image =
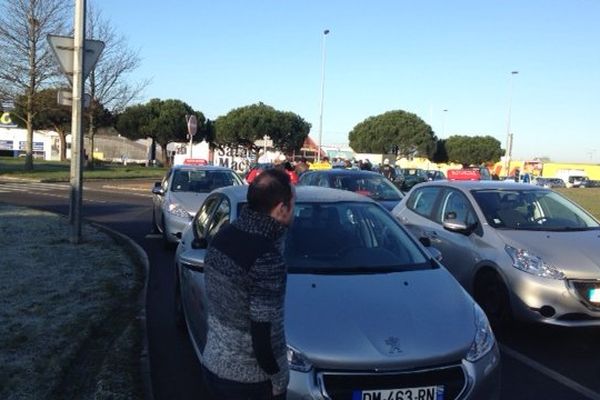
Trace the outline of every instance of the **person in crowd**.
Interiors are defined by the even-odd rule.
[[[393,166],[390,165],[390,162],[388,158],[384,159],[383,164],[381,168],[381,172],[388,180],[392,181],[394,180],[396,176],[396,172]]]

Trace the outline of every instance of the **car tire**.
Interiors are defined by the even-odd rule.
[[[176,247],[174,243],[170,242],[168,239],[168,235],[165,222],[164,215],[163,215],[161,219],[162,236],[164,248],[167,250],[171,250],[175,248]]]
[[[510,306],[509,294],[505,284],[497,273],[490,270],[480,272],[476,280],[474,294],[475,299],[487,315],[490,324],[494,327],[500,327],[508,325],[512,320],[512,314]]]
[[[153,206],[152,211],[152,226],[151,233],[156,234],[158,234],[160,231],[159,227],[156,220],[155,210]]]
[[[183,306],[181,299],[181,289],[179,275],[177,267],[175,267],[175,277],[174,282],[175,280],[174,295],[174,316],[175,324],[178,330],[184,331],[186,327],[186,322],[184,313]]]

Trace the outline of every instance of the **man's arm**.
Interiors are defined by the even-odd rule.
[[[286,276],[286,272],[282,256],[274,249],[259,257],[251,267],[249,271],[250,287],[250,313],[252,344],[258,364],[271,377],[274,393],[280,393],[286,390],[289,379],[289,373],[285,351],[285,338],[283,329],[277,327],[283,327]]]

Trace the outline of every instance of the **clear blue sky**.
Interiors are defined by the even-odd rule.
[[[134,48],[139,48],[143,63],[134,76],[139,79],[151,78],[152,82],[145,91],[143,101],[156,97],[181,99],[213,120],[234,108],[262,101],[278,109],[296,112],[312,124],[311,136],[317,139],[320,96],[322,33],[325,28],[332,30],[326,39],[326,63],[323,144],[347,143],[348,132],[365,118],[387,111],[400,109],[414,113],[431,125],[439,139],[456,134],[493,136],[506,144],[511,71],[517,70],[513,83],[511,125],[514,136],[513,156],[521,158],[547,156],[559,161],[600,162],[600,0],[386,1],[248,0],[198,1],[180,0],[162,1],[96,0],[97,5]]]

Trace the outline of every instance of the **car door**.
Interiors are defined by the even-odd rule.
[[[441,188],[437,186],[428,186],[415,189],[411,192],[404,206],[397,215],[400,222],[417,238],[428,237],[426,233],[435,228],[436,224],[433,220],[433,216],[440,192]]]
[[[204,260],[206,253],[206,247],[188,250],[179,256],[179,261],[181,269],[181,290],[182,302],[186,312],[187,321],[195,342],[202,350],[206,340],[206,299],[204,293]],[[195,219],[193,221],[193,228],[195,231],[195,236],[199,238],[207,238],[210,227],[213,222],[216,211],[223,198],[222,194],[218,193],[208,197],[200,208]]]
[[[153,194],[153,205],[154,221],[157,221],[161,229],[163,227],[159,224],[162,220],[162,207],[168,190],[170,178],[172,174],[172,170],[171,168],[163,178],[161,184],[162,194]]]
[[[482,244],[483,231],[479,220],[468,198],[459,190],[451,188],[446,188],[441,195],[438,207],[434,215],[435,226],[431,227],[426,233],[432,243],[442,254],[442,263],[464,287],[468,287],[476,264],[480,261],[479,248]],[[462,233],[449,231],[443,228],[443,221],[452,219],[462,223],[469,227],[473,227],[474,231]]]

